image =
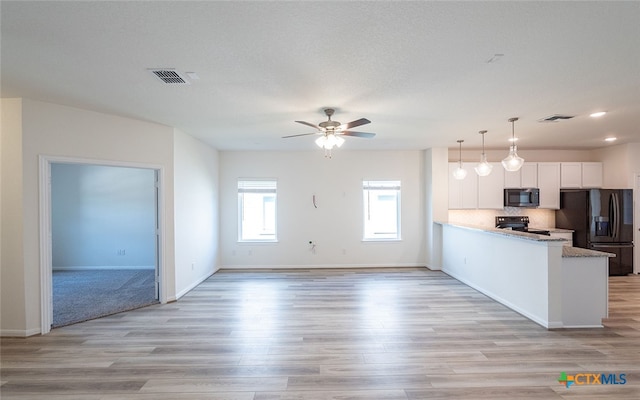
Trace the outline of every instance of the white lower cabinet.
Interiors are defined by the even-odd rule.
[[[573,233],[571,232],[557,232],[551,231],[550,234],[551,237],[555,237],[565,239],[565,243],[563,243],[563,245],[568,246],[573,246]]]

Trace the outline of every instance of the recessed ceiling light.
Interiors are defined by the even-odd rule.
[[[596,118],[604,116],[607,113],[604,111],[600,111],[602,112],[597,112],[590,114],[590,117]]]
[[[615,137],[608,137],[604,139],[605,141],[610,142],[616,141],[618,139]]]

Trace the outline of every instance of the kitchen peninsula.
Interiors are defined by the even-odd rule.
[[[602,318],[607,318],[608,302],[608,257],[613,256],[607,253],[562,245],[564,239],[536,234],[442,222],[442,271],[499,302],[548,329],[569,328],[602,327]]]

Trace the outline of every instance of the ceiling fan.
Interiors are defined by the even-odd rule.
[[[335,111],[333,108],[327,108],[324,111],[329,120],[321,122],[317,125],[303,121],[295,121],[295,122],[315,128],[317,132],[285,136],[282,138],[287,138],[312,135],[323,135],[315,141],[318,146],[325,149],[325,156],[331,157],[331,149],[335,146],[340,147],[344,142],[343,136],[351,136],[365,138],[371,138],[375,136],[375,133],[350,131],[349,129],[370,123],[370,120],[363,118],[343,124],[337,121],[333,121],[331,118]]]

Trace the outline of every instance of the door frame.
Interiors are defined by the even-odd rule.
[[[636,172],[634,175],[634,182],[633,187],[635,200],[634,201],[634,258],[634,274],[640,274],[640,207],[640,172]]]
[[[162,165],[117,161],[58,156],[39,155],[39,246],[41,316],[41,334],[50,333],[53,320],[52,243],[51,178],[51,165],[55,163],[104,166],[137,168],[154,170],[156,178],[156,219],[157,223],[156,238],[156,286],[158,299],[163,304],[167,303],[165,284],[166,280],[164,264],[165,253],[164,214],[165,193],[164,186],[164,169]]]

